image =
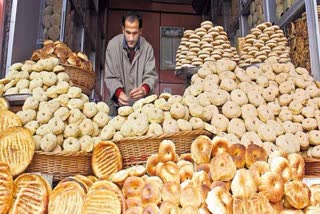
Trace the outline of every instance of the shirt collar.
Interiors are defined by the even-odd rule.
[[[129,49],[128,45],[125,39],[125,36],[123,39],[123,48],[128,51]],[[134,49],[134,51],[136,51],[140,49],[140,36],[138,40],[138,41]]]

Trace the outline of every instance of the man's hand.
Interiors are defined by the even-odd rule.
[[[146,92],[144,88],[142,87],[137,88],[133,89],[130,93],[130,97],[134,100],[138,100],[146,96]]]
[[[129,105],[129,99],[125,93],[123,92],[121,92],[118,98],[118,103],[120,106],[124,106]]]

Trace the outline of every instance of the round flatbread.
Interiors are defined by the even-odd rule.
[[[0,135],[0,160],[8,164],[11,172],[13,176],[15,176],[23,172],[31,162],[35,151],[35,143],[29,129],[22,127],[10,127],[5,132]]]
[[[39,175],[26,173],[19,176],[14,182],[15,186],[14,195],[14,202],[12,206],[12,213],[18,213],[22,211],[26,213],[46,213],[47,209],[49,198],[51,191],[51,187],[46,180]]]
[[[50,195],[50,197],[48,209],[48,213],[62,214],[69,210],[73,213],[82,213],[82,210],[86,195],[85,189],[81,186],[81,184],[76,181],[66,181],[64,182],[60,182],[52,192]]]
[[[117,145],[110,141],[103,141],[99,143],[98,143],[94,148],[92,156],[92,168],[95,176],[99,178],[104,177],[108,177],[112,174],[122,169],[122,158],[119,150],[117,146]]]
[[[20,119],[17,115],[10,111],[6,110],[0,110],[0,135],[7,129],[11,127],[20,126],[22,126],[22,123]]]

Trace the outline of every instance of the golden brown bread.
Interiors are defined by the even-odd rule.
[[[10,127],[5,132],[0,135],[0,160],[8,164],[11,172],[13,176],[18,175],[24,171],[31,162],[35,151],[35,143],[33,138],[29,129],[22,127]]]
[[[212,144],[211,140],[207,136],[201,135],[194,140],[191,145],[191,156],[195,163],[200,164],[209,163],[211,155]]]
[[[103,141],[99,143],[94,147],[94,148],[92,156],[92,166],[93,172],[97,178],[109,176],[122,168],[122,158],[119,150],[117,146],[117,145],[110,141]]]
[[[210,167],[211,179],[214,181],[230,181],[234,176],[236,172],[236,166],[231,157],[228,153],[224,152],[217,155],[213,158],[212,157]]]
[[[302,209],[309,205],[310,201],[309,202],[310,196],[310,191],[306,184],[305,184],[300,181],[294,180],[290,180],[292,181],[287,182],[284,187],[284,194],[285,198],[291,206],[297,209]]]
[[[228,141],[224,138],[216,136],[216,137],[213,138],[212,143],[212,156],[215,156],[220,153],[227,152],[228,150]]]
[[[87,195],[84,203],[82,213],[85,214],[93,214],[104,213],[117,214],[121,214],[121,203],[115,192],[112,191],[107,189],[99,189],[91,191],[87,194]]]
[[[162,201],[170,201],[178,205],[180,204],[180,200],[181,188],[180,184],[172,181],[171,181],[164,183],[164,184],[161,191]]]
[[[60,182],[55,188],[50,195],[48,210],[48,214],[63,214],[69,212],[78,213],[82,213],[83,203],[84,205],[86,194],[85,190],[78,182],[74,181],[68,181],[64,182]]]
[[[45,179],[38,175],[30,174],[26,173],[19,176],[15,181],[14,203],[12,205],[10,212],[15,213],[31,213],[29,214],[38,213],[46,213],[49,201],[49,197],[51,190],[50,186]]]
[[[18,116],[12,112],[8,110],[2,109],[0,111],[0,135],[7,129],[11,127],[20,126],[22,126],[22,123]]]
[[[246,149],[244,145],[240,144],[233,144],[228,148],[228,152],[231,156],[236,165],[237,169],[243,168],[245,167],[246,159]]]
[[[252,143],[248,145],[246,152],[246,164],[247,168],[251,168],[250,167],[254,162],[259,161],[267,161],[268,156],[265,150],[261,147]]]
[[[7,213],[7,212],[9,209],[12,202],[14,189],[14,184],[13,180],[9,167],[6,163],[2,162],[0,162],[0,186],[1,184],[0,193],[0,199],[1,197],[0,204],[0,213]]]

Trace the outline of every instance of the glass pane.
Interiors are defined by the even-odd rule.
[[[42,0],[41,3],[41,9],[42,7],[39,23],[40,21],[40,26],[38,36],[38,46],[42,46],[43,40],[49,39],[55,41],[60,39],[61,16],[62,8],[62,0]]]
[[[180,41],[183,35],[183,31],[184,29],[180,27],[165,27],[161,26],[160,28],[161,38],[161,48],[160,69],[163,70],[174,69],[175,67],[175,60],[176,52],[180,43]]]

